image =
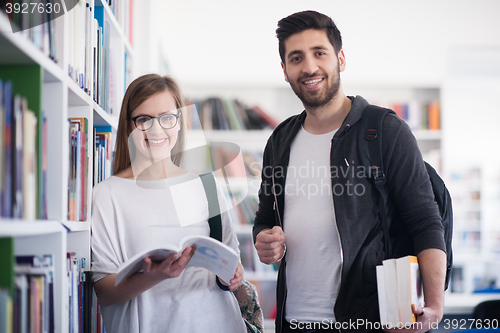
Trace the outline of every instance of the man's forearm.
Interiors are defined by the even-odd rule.
[[[441,320],[444,309],[444,285],[445,281],[447,260],[446,257],[446,253],[438,249],[427,249],[420,252],[417,257],[418,257],[419,264],[424,292],[425,307],[430,307],[437,311],[439,315],[439,320]]]

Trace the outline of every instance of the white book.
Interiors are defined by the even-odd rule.
[[[19,333],[28,333],[27,324],[29,320],[28,315],[28,303],[29,305],[28,296],[28,279],[26,274],[15,274],[15,283],[16,291],[18,294],[18,299],[17,299],[19,310]]]
[[[380,320],[381,324],[385,326],[389,324],[387,313],[386,295],[385,282],[384,268],[382,264],[376,267],[377,286],[379,306]]]
[[[152,249],[137,254],[126,261],[120,266],[116,276],[115,286],[143,268],[144,259],[148,257],[154,262],[161,262],[171,255],[177,253],[179,257],[185,248],[195,245],[196,251],[185,268],[194,266],[206,268],[214,273],[221,279],[227,283],[234,277],[239,261],[239,257],[233,249],[219,241],[213,238],[205,236],[189,236],[182,239],[178,246],[170,244],[168,244],[161,248]]]
[[[421,129],[421,106],[418,100],[412,100],[409,102],[408,109],[408,120],[407,122],[410,127],[413,131],[417,131]]]
[[[36,213],[37,196],[36,187],[36,171],[37,167],[36,158],[36,141],[37,119],[33,112],[27,109],[27,105],[25,101],[23,103],[23,144],[22,157],[23,161],[22,165],[23,181],[22,185],[23,189],[22,193],[23,197],[23,215],[26,220],[35,220],[37,216]]]
[[[397,290],[396,265],[395,259],[389,259],[383,261],[385,284],[386,297],[387,325],[390,327],[397,327],[399,323],[398,299]]]

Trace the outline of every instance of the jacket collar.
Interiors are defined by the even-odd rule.
[[[362,97],[358,95],[355,97],[351,96],[347,96],[352,102],[351,108],[339,129],[336,133],[334,137],[339,137],[345,134],[347,128],[353,125],[361,119],[364,109],[370,104]]]
[[[291,117],[280,123],[271,136],[271,142],[274,153],[273,158],[277,158],[272,162],[273,166],[287,166],[289,158],[291,144],[301,127],[307,115],[305,110],[299,114]],[[352,102],[351,108],[344,121],[334,136],[334,138],[338,138],[344,135],[347,129],[361,119],[364,110],[369,103],[361,96],[357,95],[356,97],[348,96]]]

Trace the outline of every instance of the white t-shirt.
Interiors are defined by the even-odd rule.
[[[336,224],[333,203],[330,170],[330,141],[336,131],[318,135],[310,134],[302,128],[298,133],[291,146],[289,165],[287,172],[285,188],[284,230],[287,249],[286,266],[287,293],[285,315],[287,321],[295,320],[299,322],[320,322],[324,320],[335,320],[333,309],[337,295],[340,281],[341,265],[340,245]]]
[[[110,273],[116,273],[120,264],[141,251],[158,247],[167,243],[178,244],[181,239],[188,235],[202,235],[209,236],[208,213],[208,205],[202,183],[198,176],[192,173],[188,173],[181,176],[161,181],[136,181],[113,176],[95,186],[93,193],[92,232],[92,267],[95,282]],[[101,311],[107,333],[120,333],[203,332],[226,333],[246,332],[237,301],[232,292],[221,290],[216,283],[214,274],[206,269],[195,267],[191,267],[184,270],[179,277],[165,280],[130,301],[110,306],[101,306]],[[185,191],[192,191],[188,205],[201,222],[193,223],[193,213],[190,221],[186,221],[179,205],[175,205],[172,193]],[[222,213],[223,242],[239,253],[238,242],[227,213]],[[223,194],[218,190],[221,212],[226,212]]]

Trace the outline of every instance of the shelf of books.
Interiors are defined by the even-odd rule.
[[[435,168],[440,173],[442,169],[441,156],[441,96],[439,87],[422,87],[400,86],[355,86],[346,86],[344,90],[348,93],[351,91],[364,97],[369,103],[392,109],[399,117],[407,122],[413,132],[425,160]]]
[[[104,0],[43,2],[28,14],[23,13],[21,0],[9,2],[6,12],[0,11],[0,256],[1,265],[0,274],[0,331],[11,332],[35,331],[52,332],[86,332],[103,330],[98,306],[90,278],[90,219],[92,186],[110,175],[114,129],[117,125],[117,115],[125,88],[130,80],[133,56],[131,33],[132,23],[132,0],[115,1],[110,5]]]
[[[454,220],[453,246],[454,252],[454,265],[451,276],[450,293],[465,297],[478,293],[482,294],[490,292],[497,293],[500,279],[500,256],[498,217],[500,198],[500,172],[478,167],[468,167],[460,169],[449,170],[447,180],[447,186],[452,197]]]

